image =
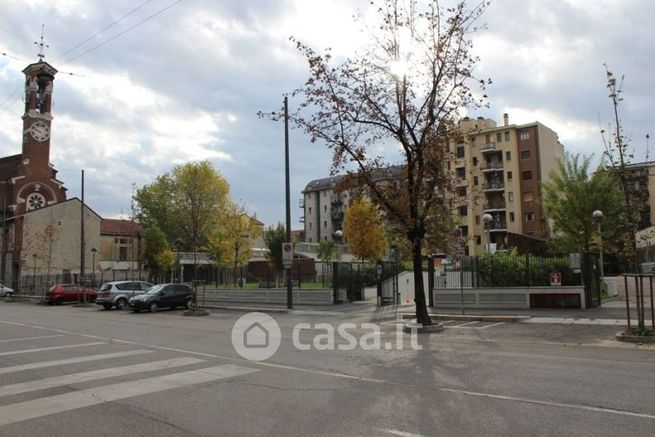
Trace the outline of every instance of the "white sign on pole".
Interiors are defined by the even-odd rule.
[[[282,244],[282,261],[285,268],[290,268],[292,264],[293,260],[293,244],[289,242],[285,242],[283,243]]]

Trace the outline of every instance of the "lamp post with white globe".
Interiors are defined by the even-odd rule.
[[[599,242],[600,242],[599,247],[600,269],[601,285],[604,280],[604,275],[603,252],[603,242],[601,230],[601,222],[603,218],[603,212],[600,210],[595,210],[592,214],[593,219],[597,222],[598,226]]]
[[[486,243],[486,252],[490,254],[490,229],[489,229],[493,220],[493,216],[489,213],[485,213],[482,218],[484,223],[484,227],[486,232],[486,238],[487,236]]]

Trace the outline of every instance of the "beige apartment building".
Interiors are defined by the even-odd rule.
[[[554,131],[538,122],[518,125],[509,123],[509,117],[505,113],[503,123],[500,127],[494,120],[479,117],[475,119],[467,117],[460,121],[461,138],[451,144],[452,160],[449,164],[455,178],[455,195],[456,212],[465,241],[465,255],[479,255],[486,251],[508,249],[520,241],[527,247],[532,242],[542,243],[549,234],[549,228],[540,203],[541,193],[541,184],[557,166],[557,159],[564,159],[564,149]],[[335,233],[342,228],[345,209],[349,201],[358,192],[353,186],[343,190],[341,175],[312,181],[305,188],[301,202],[306,243],[317,243],[322,240],[333,239],[338,242]],[[393,167],[378,176],[381,182],[402,176],[401,167]],[[488,215],[492,218],[485,226],[484,215]]]
[[[541,184],[557,166],[557,159],[564,159],[564,149],[554,131],[538,122],[517,125],[509,123],[508,115],[504,114],[502,126],[498,126],[494,120],[479,117],[475,119],[465,118],[460,122],[461,138],[453,146],[453,161],[449,164],[456,177],[455,194],[458,198],[457,208],[462,234],[467,237],[465,252],[471,255],[478,255],[486,251],[509,249],[519,237],[525,239],[543,240],[549,236],[549,227],[540,202],[541,194]]]

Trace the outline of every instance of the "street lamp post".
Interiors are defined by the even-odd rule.
[[[604,274],[603,251],[603,242],[601,230],[601,224],[603,217],[603,212],[600,210],[595,210],[592,214],[593,220],[597,221],[599,238],[600,245],[599,246],[600,269],[601,281],[602,285],[604,281]]]
[[[489,230],[492,220],[493,222],[493,217],[490,213],[485,213],[482,218],[484,223],[484,227],[486,232],[487,239],[486,250],[487,253],[490,253],[490,228]]]
[[[92,254],[92,287],[95,287],[96,280],[95,275],[95,269],[96,265],[95,260],[97,250],[96,248],[92,248],[91,250]]]

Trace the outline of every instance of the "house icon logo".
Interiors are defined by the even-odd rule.
[[[280,345],[281,339],[281,334],[279,326],[273,318],[266,314],[258,312],[248,313],[238,319],[233,327],[231,336],[233,347],[238,354],[244,358],[253,361],[262,361],[268,359],[276,352]]]

